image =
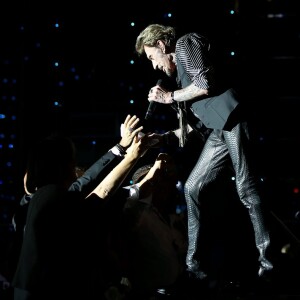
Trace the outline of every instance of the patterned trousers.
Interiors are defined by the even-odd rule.
[[[201,227],[201,221],[200,202],[203,194],[207,186],[214,181],[225,167],[228,167],[228,161],[231,160],[235,174],[235,178],[237,193],[242,204],[247,208],[254,231],[256,246],[259,252],[259,259],[260,266],[258,274],[260,275],[266,270],[270,270],[273,268],[272,264],[266,257],[266,251],[270,243],[269,233],[266,227],[262,209],[261,200],[258,189],[257,179],[251,170],[249,152],[249,136],[247,123],[239,123],[230,131],[221,131],[215,130],[211,132],[203,148],[199,158],[188,178],[185,184],[184,190],[187,207],[188,227],[188,249],[186,259],[187,270],[193,273],[196,277],[201,279],[207,276],[202,269],[197,257]]]

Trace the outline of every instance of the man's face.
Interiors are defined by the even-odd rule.
[[[173,56],[169,54],[165,54],[163,49],[160,47],[154,47],[144,46],[145,53],[147,57],[152,63],[154,69],[156,70],[160,70],[166,73],[167,76],[171,77],[172,75],[176,70],[176,66],[174,62],[173,61]]]

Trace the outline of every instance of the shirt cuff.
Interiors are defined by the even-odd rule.
[[[134,200],[138,200],[139,198],[139,186],[138,184],[134,184],[132,185],[123,187],[125,188],[123,189],[128,189],[129,191],[129,197],[126,199]]]
[[[121,150],[120,147],[119,148],[116,144],[114,147],[109,150],[115,155],[120,157],[124,157],[124,151]]]

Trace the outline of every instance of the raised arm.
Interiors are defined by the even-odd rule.
[[[127,115],[124,122],[121,126],[121,141],[112,148],[100,158],[90,167],[85,171],[83,175],[78,178],[75,182],[73,182],[69,189],[71,191],[77,191],[83,193],[84,197],[89,194],[105,177],[123,158],[135,135],[143,129],[143,126],[137,127],[139,120],[136,115]]]
[[[89,196],[93,194],[97,196],[102,199],[106,199],[113,195],[123,182],[127,176],[139,159],[151,146],[152,138],[146,135],[139,139],[136,135],[134,138],[130,147],[127,149],[125,157],[102,181],[92,192]]]

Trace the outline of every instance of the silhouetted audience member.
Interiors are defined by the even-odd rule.
[[[94,252],[97,235],[101,236],[101,228],[93,228],[95,218],[101,219],[105,214],[106,201],[119,187],[137,161],[151,145],[149,136],[138,139],[137,134],[142,128],[134,129],[136,123],[135,121],[127,128],[132,144],[125,150],[120,145],[116,146],[124,157],[107,175],[104,179],[100,177],[101,172],[111,160],[107,158],[89,168],[80,179],[76,177],[75,147],[71,139],[61,136],[52,136],[39,141],[32,150],[27,171],[27,178],[31,185],[28,191],[34,193],[29,203],[22,247],[18,264],[13,280],[14,300],[29,299],[50,299],[63,298],[70,299],[77,297],[84,299],[93,299],[93,281],[95,274],[93,270],[93,259],[97,253]],[[106,287],[104,281],[102,286],[98,286],[99,290]],[[109,153],[112,157],[114,153]]]
[[[137,127],[139,120],[136,115],[127,115],[122,124],[121,138],[120,142],[113,147],[91,166],[91,167],[84,171],[82,168],[76,167],[76,181],[70,186],[70,190],[76,190],[80,191],[85,195],[92,191],[92,190],[123,157],[126,150],[132,142],[133,137],[144,128],[141,126]],[[11,242],[7,250],[7,256],[5,270],[5,274],[10,283],[14,274],[22,243],[27,213],[29,202],[36,189],[34,182],[31,182],[34,176],[32,176],[34,171],[31,165],[35,157],[30,158],[32,159],[28,159],[23,182],[25,192],[19,203],[16,207],[12,220],[12,224],[15,231]],[[28,171],[29,169],[29,179],[27,175]]]

